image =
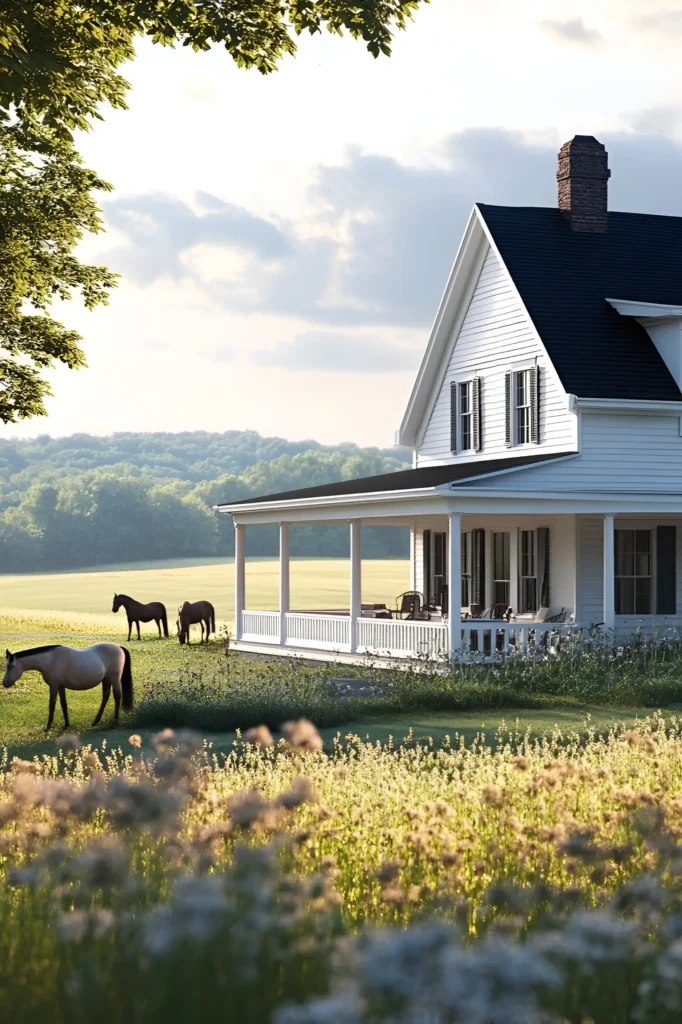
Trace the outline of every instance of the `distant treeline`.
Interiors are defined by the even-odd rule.
[[[45,436],[26,441],[0,441],[0,573],[69,569],[93,565],[185,557],[223,556],[233,554],[234,540],[231,518],[212,510],[220,502],[403,469],[410,463],[408,453],[343,444],[332,448],[313,441],[291,442],[247,432],[232,431],[224,433],[121,433],[105,438],[82,434],[56,439]],[[290,546],[293,555],[336,557],[348,555],[348,529],[343,526],[293,527]],[[363,556],[369,558],[406,557],[410,546],[406,529],[367,527],[363,532]],[[255,527],[247,531],[247,552],[252,555],[274,555],[278,550],[277,528]]]

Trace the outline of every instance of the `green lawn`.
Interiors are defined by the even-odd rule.
[[[174,623],[177,606],[185,600],[209,600],[214,604],[218,621],[233,629],[234,566],[231,560],[195,563],[179,560],[148,565],[111,567],[77,573],[10,575],[0,576],[0,634],[27,633],[74,633],[128,635],[123,610],[116,616],[110,614],[113,594],[121,591],[141,601],[161,600],[168,607],[169,623]],[[291,567],[291,605],[293,609],[347,608],[349,601],[349,562],[344,559],[293,559]],[[409,587],[409,563],[404,560],[368,560],[363,563],[363,600],[392,603],[396,596]],[[278,608],[278,561],[271,559],[247,559],[246,607],[267,610]],[[150,634],[156,629],[153,623],[143,628]]]

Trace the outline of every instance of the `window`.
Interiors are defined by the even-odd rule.
[[[462,607],[467,608],[472,604],[472,553],[471,534],[464,532],[461,535],[461,603]]]
[[[510,534],[506,532],[494,532],[493,537],[493,603],[509,605],[510,597]]]
[[[452,453],[475,451],[480,451],[482,446],[481,433],[481,380],[478,376],[463,382],[450,381],[450,445]]]
[[[531,441],[531,411],[530,388],[530,370],[527,369],[514,373],[514,416],[516,444],[525,444]]]
[[[535,612],[538,608],[538,594],[536,534],[534,530],[522,530],[520,537],[520,578],[519,609],[520,613]]]
[[[473,436],[472,397],[472,382],[469,381],[459,384],[459,408],[460,440],[459,449],[465,451],[470,450],[473,446]]]
[[[540,444],[540,367],[533,367],[510,371],[505,374],[505,443],[508,447],[516,445]]]
[[[633,530],[615,529],[615,574],[616,592],[615,596],[616,614],[629,615],[639,615],[652,614],[652,535],[650,530]]]
[[[433,598],[437,600],[443,591],[447,581],[446,558],[447,542],[445,533],[439,532],[433,533]]]

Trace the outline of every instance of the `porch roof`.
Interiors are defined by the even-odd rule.
[[[434,488],[442,485],[463,483],[471,479],[515,469],[520,469],[577,454],[571,451],[551,454],[539,454],[493,459],[475,459],[466,463],[428,466],[332,483],[290,491],[222,503],[217,506],[221,511],[239,509],[250,504],[300,500],[329,497]]]

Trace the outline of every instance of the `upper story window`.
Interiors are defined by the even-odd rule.
[[[459,384],[459,400],[460,450],[465,451],[470,450],[473,445],[472,416],[472,381],[468,381]]]
[[[530,369],[514,373],[514,416],[516,432],[516,444],[526,444],[530,442],[531,409],[530,400]]]
[[[482,446],[481,391],[481,380],[477,376],[467,381],[459,382],[452,381],[450,387],[450,411],[451,451],[455,454],[461,452],[480,451]]]
[[[505,433],[506,446],[523,445],[540,442],[540,411],[539,370],[537,366],[507,372],[505,376],[505,412],[506,416]]]

